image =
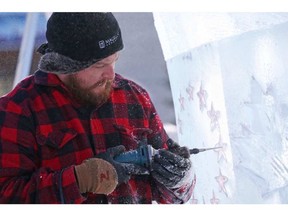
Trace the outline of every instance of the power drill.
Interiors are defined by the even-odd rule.
[[[125,152],[115,157],[114,160],[118,162],[125,163],[130,163],[142,166],[150,170],[152,161],[153,161],[154,156],[158,154],[158,150],[154,149],[151,145],[140,145],[137,149]]]
[[[158,150],[154,149],[151,145],[145,145],[141,144],[137,149],[125,152],[115,157],[114,160],[118,162],[125,163],[131,163],[139,165],[144,167],[150,170],[152,161],[153,161],[154,156],[158,154]],[[199,149],[197,148],[189,149],[189,153],[192,154],[198,154],[199,152],[203,152],[209,150],[217,149],[223,147],[215,147],[213,148],[205,148]]]

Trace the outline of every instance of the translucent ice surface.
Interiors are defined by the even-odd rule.
[[[154,13],[155,23],[166,60],[172,92],[175,109],[179,142],[192,148],[199,147],[223,147],[214,151],[200,153],[192,156],[193,167],[197,178],[197,183],[190,203],[288,203],[288,87],[287,83],[288,77],[288,13]]]

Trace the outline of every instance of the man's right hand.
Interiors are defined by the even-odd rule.
[[[145,168],[135,164],[129,163],[121,163],[114,160],[114,156],[115,157],[125,151],[125,147],[123,145],[119,145],[119,146],[108,148],[106,152],[101,153],[95,156],[98,158],[104,159],[105,160],[112,164],[116,170],[118,178],[118,184],[125,183],[123,182],[127,183],[131,176],[132,175],[145,175],[149,174],[149,171]]]
[[[130,179],[131,175],[145,175],[149,173],[149,171],[143,167],[134,164],[128,163],[120,163],[112,159],[125,151],[125,147],[123,145],[119,145],[119,146],[108,148],[106,152],[98,154],[95,158],[91,158],[84,161],[82,164],[75,166],[75,174],[77,178],[80,192],[83,193],[90,192],[100,194],[109,194],[114,191],[117,185],[126,182]]]
[[[108,162],[102,159],[96,158],[91,158],[86,160],[79,165],[76,165],[74,169],[77,180],[80,193],[84,193],[89,192],[99,194],[107,194],[105,195],[112,193],[115,189],[118,183],[118,179],[116,169]]]

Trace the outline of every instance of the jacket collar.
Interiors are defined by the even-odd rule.
[[[39,85],[50,86],[56,86],[64,84],[60,80],[57,75],[51,73],[47,73],[39,70],[37,71],[36,71],[34,75],[35,83]]]
[[[63,82],[59,79],[57,75],[52,73],[47,73],[40,70],[37,70],[34,75],[35,83],[39,85],[49,86],[53,87],[54,86],[58,86],[63,85]],[[113,88],[116,89],[120,88],[127,84],[128,81],[125,79],[120,75],[116,73],[114,82],[113,83]]]

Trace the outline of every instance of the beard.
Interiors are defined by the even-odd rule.
[[[81,80],[80,82],[75,76],[71,75],[68,79],[67,83],[66,84],[67,87],[79,103],[85,106],[92,106],[97,107],[101,105],[107,101],[110,95],[112,87],[111,88],[113,80],[104,79],[99,82],[96,83],[92,86],[88,88],[84,88],[80,85]],[[103,83],[101,82],[106,82],[105,87],[103,91],[96,93],[92,91],[99,86],[99,83]]]

